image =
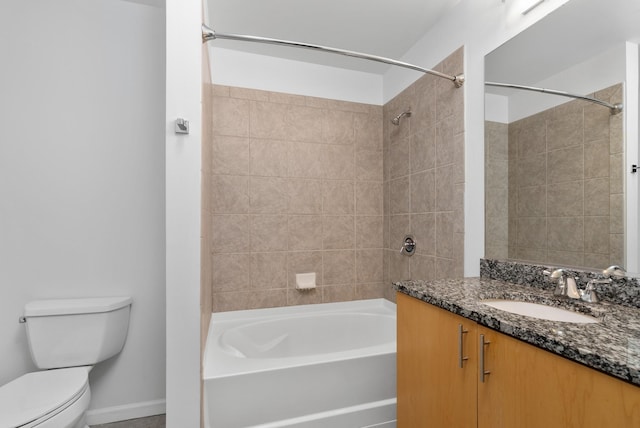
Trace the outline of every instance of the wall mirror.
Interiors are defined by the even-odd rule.
[[[520,260],[544,264],[602,269],[612,264],[624,265],[632,272],[638,271],[637,241],[638,215],[637,174],[631,173],[631,164],[638,164],[638,44],[640,40],[640,2],[632,0],[572,0],[485,56],[485,81],[515,84],[556,90],[593,97],[612,104],[623,103],[622,112],[615,114],[606,107],[582,100],[526,90],[485,86],[485,258]]]

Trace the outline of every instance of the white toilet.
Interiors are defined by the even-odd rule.
[[[0,387],[0,428],[86,428],[85,413],[89,405],[91,395],[88,380],[88,373],[93,365],[117,354],[122,350],[127,335],[131,302],[131,297],[107,297],[101,298],[48,300],[33,301],[26,305],[23,319],[26,323],[28,340],[32,358],[38,368],[45,370],[26,374]]]

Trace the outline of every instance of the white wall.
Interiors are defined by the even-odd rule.
[[[208,42],[211,66],[211,81],[216,84],[241,87],[356,102],[378,105],[382,105],[382,76],[375,74],[337,68],[238,51],[216,47],[216,40]]]
[[[201,101],[202,85],[201,0],[166,0],[166,110],[165,130],[166,158],[166,288],[167,306],[166,310],[167,332],[167,414],[166,424],[168,428],[196,428],[200,426],[200,303],[201,141],[202,120]],[[174,122],[179,117],[190,120],[191,134],[174,134]]]
[[[33,369],[23,326],[17,322],[25,303],[34,299],[94,296],[129,295],[133,298],[129,336],[122,354],[98,366],[91,372],[92,396],[91,409],[98,410],[91,422],[104,421],[114,415],[100,411],[114,406],[129,405],[118,414],[163,412],[165,391],[164,148],[163,139],[164,83],[164,9],[118,0],[2,0],[0,7],[0,130],[0,362],[0,385]]]

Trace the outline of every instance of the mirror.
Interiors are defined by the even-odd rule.
[[[630,117],[624,104],[631,96],[638,100],[638,93],[630,94],[626,74],[630,60],[637,62],[637,47],[626,42],[640,43],[640,2],[632,0],[572,0],[504,44],[485,57],[485,81],[507,83],[552,89],[594,97],[613,104],[623,103],[623,112],[614,115],[607,107],[588,102],[545,93],[485,86],[485,258],[518,260],[555,265],[602,269],[613,264],[628,266],[625,251],[625,225],[638,222],[637,212],[625,211],[625,180],[629,179],[631,164],[638,161],[625,158],[627,121],[638,121],[637,115]]]

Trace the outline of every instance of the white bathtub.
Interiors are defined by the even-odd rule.
[[[205,427],[210,428],[259,427],[264,428],[288,427],[309,428],[359,428],[363,427],[390,428],[396,426],[396,309],[394,304],[383,299],[218,313],[212,315],[206,346],[203,371],[205,410]]]

